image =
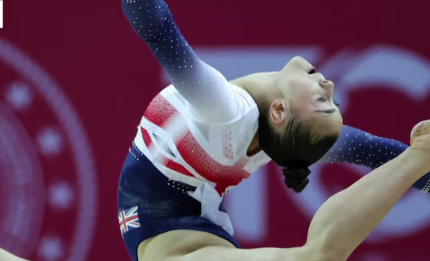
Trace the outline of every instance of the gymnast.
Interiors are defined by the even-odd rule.
[[[395,140],[378,137],[343,124],[343,118],[333,98],[334,84],[328,80],[307,61],[300,57],[293,58],[280,71],[252,74],[229,82],[217,70],[200,60],[180,32],[166,3],[162,0],[122,0],[122,6],[126,17],[135,32],[145,42],[168,75],[172,84],[160,92],[149,104],[142,118],[120,176],[118,219],[123,238],[130,255],[134,261],[155,260],[283,260],[344,260],[373,229],[410,185],[427,193],[429,189],[428,147],[422,145],[428,143],[428,136],[419,136],[420,143],[412,144],[413,149]],[[223,197],[244,179],[271,160],[281,167],[287,187],[299,193],[309,182],[309,166],[319,161],[333,163],[351,163],[377,169],[351,187],[328,200],[315,216],[310,228],[306,246],[292,249],[268,249],[240,250],[240,246],[233,236],[234,231],[229,217],[223,205]],[[427,121],[421,128],[428,130]]]
[[[299,57],[293,58],[279,72],[267,72],[250,75],[229,82],[216,70],[199,59],[180,33],[164,0],[121,0],[124,12],[135,32],[143,39],[170,77],[172,85],[161,91],[147,107],[123,167],[120,178],[118,219],[124,242],[133,261],[219,261],[247,261],[251,260],[270,261],[344,261],[376,226],[407,190],[411,186],[425,192],[429,190],[430,152],[430,121],[421,122],[411,131],[411,147],[394,140],[378,137],[343,124],[343,118],[333,99],[334,84],[316,71],[310,63]],[[307,242],[300,247],[286,249],[274,248],[242,249],[233,236],[233,228],[222,201],[228,192],[260,167],[273,160],[281,168],[288,188],[300,193],[309,182],[309,166],[318,161],[332,163],[352,163],[375,169],[350,187],[327,200],[315,215],[309,228]],[[0,260],[24,261],[10,253],[0,249]]]
[[[421,122],[411,131],[411,147],[394,140],[378,137],[343,124],[343,118],[333,99],[334,84],[323,77],[311,64],[301,57],[292,58],[279,72],[264,72],[245,76],[229,82],[216,70],[199,59],[179,31],[164,0],[122,0],[123,9],[134,30],[145,42],[168,74],[172,84],[157,95],[147,107],[124,165],[120,178],[118,219],[124,242],[133,261],[216,261],[220,260],[231,261],[344,261],[379,223],[410,186],[425,192],[429,192],[430,150],[430,121]],[[311,223],[306,244],[300,247],[286,249],[274,248],[242,249],[233,236],[233,227],[223,204],[224,195],[259,168],[272,160],[281,167],[287,187],[301,193],[309,181],[309,166],[318,161],[330,163],[349,163],[366,166],[374,170],[347,189],[333,196],[318,210]],[[27,261],[0,248],[0,261]]]

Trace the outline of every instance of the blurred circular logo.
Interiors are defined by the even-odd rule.
[[[86,259],[93,235],[96,218],[97,187],[95,165],[88,140],[81,122],[68,99],[57,84],[44,69],[23,52],[4,40],[0,39],[0,134],[0,209],[2,214],[0,218],[0,245],[18,255],[25,257],[35,257],[39,260],[56,261],[54,260],[82,261]]]

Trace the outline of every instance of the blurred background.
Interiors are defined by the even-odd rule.
[[[130,260],[121,238],[117,217],[117,183],[121,167],[147,104],[167,83],[165,75],[145,45],[132,31],[122,14],[119,0],[100,1],[4,0],[4,28],[0,30],[0,246],[35,261]],[[430,38],[428,34],[429,1],[317,1],[277,0],[257,1],[241,0],[227,1],[172,0],[168,3],[182,32],[203,60],[220,70],[229,79],[260,71],[279,70],[295,55],[301,55],[313,63],[326,77],[336,82],[336,96],[348,124],[378,135],[397,139],[407,143],[411,128],[419,121],[430,117]],[[303,194],[295,195],[286,190],[276,166],[268,165],[235,189],[227,198],[237,237],[244,247],[294,247],[304,243],[309,222],[318,207],[332,194],[348,186],[366,173],[367,169],[346,165],[314,166],[310,185]],[[430,231],[430,195],[411,190],[372,235],[349,259],[355,261],[401,261],[428,260],[428,235]]]

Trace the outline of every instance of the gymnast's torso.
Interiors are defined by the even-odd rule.
[[[179,30],[167,5],[163,0],[148,1],[144,0],[123,0],[123,10],[133,29],[146,44],[168,76],[172,84],[155,97],[144,114],[134,143],[138,150],[137,154],[142,153],[162,174],[170,179],[179,181],[190,186],[196,187],[202,184],[210,184],[221,196],[271,159],[262,151],[248,158],[247,150],[258,129],[258,122],[259,113],[257,105],[247,92],[231,83],[216,69],[207,64],[198,57]],[[381,138],[345,125],[337,142],[320,162],[339,163],[351,163],[376,168],[395,157],[407,148],[405,144],[391,139]],[[427,180],[422,179],[415,184],[416,188],[428,190]]]
[[[230,103],[222,109],[234,111],[233,116],[228,120],[217,115],[218,107],[199,108],[212,112],[203,114],[207,117],[201,117],[200,113],[196,113],[186,99],[171,85],[160,92],[149,104],[141,120],[134,142],[138,148],[154,165],[158,170],[170,179],[196,187],[205,181],[214,186],[219,194],[223,195],[237,185],[244,179],[248,178],[253,172],[271,160],[262,150],[253,156],[247,156],[247,150],[258,129],[258,119],[259,113],[257,105],[251,96],[244,90],[234,85],[230,84],[228,92]],[[213,114],[216,119],[209,116]]]

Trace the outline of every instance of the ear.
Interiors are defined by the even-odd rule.
[[[270,118],[273,123],[277,125],[283,123],[287,115],[287,108],[285,102],[285,100],[281,99],[277,99],[273,101],[270,107]]]

